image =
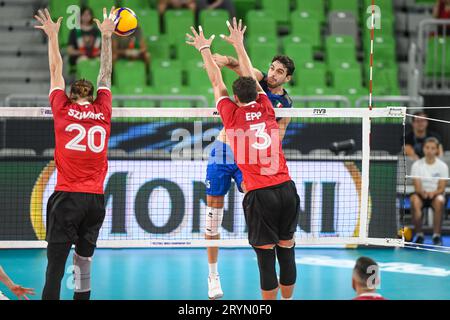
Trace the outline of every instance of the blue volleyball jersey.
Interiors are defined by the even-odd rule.
[[[281,95],[275,94],[271,92],[268,86],[267,79],[267,75],[263,73],[263,79],[259,82],[263,90],[264,90],[272,104],[273,108],[292,108],[292,100],[288,94],[288,93],[284,88],[283,91],[284,93]]]

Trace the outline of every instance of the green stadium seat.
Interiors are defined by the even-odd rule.
[[[437,38],[431,37],[428,41],[425,66],[425,71],[428,76],[432,76],[434,75],[438,77],[442,76],[442,71],[446,76],[450,76],[450,37],[441,37]],[[443,60],[443,50],[445,50],[446,61]]]
[[[329,11],[343,11],[352,13],[355,18],[355,19],[359,19],[359,0],[330,0],[329,3]]]
[[[373,75],[373,83],[374,93],[380,95],[400,95],[399,83],[398,78],[398,64],[393,64],[395,65],[379,62],[374,64]],[[370,75],[366,74],[366,78],[368,79]]]
[[[309,42],[315,48],[321,47],[321,28],[320,21],[316,18],[305,12],[296,11],[291,14],[291,36],[297,36]]]
[[[237,18],[244,19],[246,18],[247,14],[250,10],[254,10],[256,7],[257,0],[233,0],[234,6],[235,4]]]
[[[164,60],[152,65],[152,86],[156,88],[171,87],[182,87],[182,70],[181,65],[179,61]]]
[[[238,77],[238,75],[233,71],[227,68],[223,68],[222,70],[222,74],[224,82],[231,96],[232,92],[232,86],[234,82]]]
[[[356,66],[343,63],[340,68],[337,68],[332,71],[333,87],[337,90],[346,90],[350,88],[362,88],[362,77],[361,68],[358,64]]]
[[[159,25],[160,25],[159,20],[159,15],[157,11],[156,10],[146,9],[138,9],[137,8],[136,13],[139,19],[138,20],[139,25],[141,28],[143,32],[146,37],[158,35],[160,34]]]
[[[136,12],[142,9],[148,9],[150,8],[149,3],[147,0],[119,0],[120,6],[129,8],[134,11]],[[140,15],[139,18],[141,18]]]
[[[205,36],[209,38],[213,34],[217,36],[216,41],[223,41],[219,37],[220,34],[224,34],[228,35],[229,33],[228,27],[226,25],[226,21],[230,19],[228,11],[221,9],[214,10],[202,10],[199,15],[199,21],[205,32]]]
[[[290,4],[290,0],[262,0],[262,6],[263,10],[267,12],[273,16],[275,20],[278,24],[285,24],[289,22]]]
[[[108,15],[110,10],[113,6],[118,7],[115,0],[87,0],[87,5],[93,10],[94,14],[94,16],[102,21],[103,21],[103,8],[107,8]]]
[[[338,65],[343,62],[351,63],[356,62],[356,44],[354,39],[350,36],[330,36],[325,39],[326,57],[326,61],[329,66],[334,66]]]
[[[96,86],[97,82],[97,80],[100,68],[100,60],[98,59],[88,59],[86,60],[82,60],[77,63],[76,68],[76,75],[77,79],[81,79],[83,78],[90,81]]]
[[[222,55],[236,57],[236,52],[233,46],[219,38],[220,39],[215,39],[212,44],[212,52],[215,53]]]
[[[152,61],[167,60],[170,58],[170,46],[165,36],[161,35],[162,36],[154,36],[146,37],[146,41],[148,49],[149,53],[150,51]]]
[[[277,28],[276,21],[273,16],[269,13],[261,10],[252,10],[248,12],[247,17],[245,21],[248,27],[247,31],[249,36],[252,37],[262,36],[271,39],[276,39],[277,33]]]
[[[312,46],[310,43],[297,36],[287,36],[282,39],[283,45],[284,51],[283,49],[284,54],[290,57],[294,62],[297,65],[303,64],[314,59],[314,54]]]
[[[197,61],[192,61],[188,64],[186,69],[187,73],[188,86],[192,89],[196,87],[202,87],[202,88],[206,87],[211,86],[211,84],[208,76],[206,71],[203,67],[203,61],[199,60]]]
[[[256,38],[248,38],[247,46],[252,63],[255,68],[262,70],[267,70],[271,62],[273,57],[278,54],[278,48],[277,43],[266,38],[261,36]]]
[[[111,86],[111,91],[113,96],[113,101],[112,106],[114,108],[122,107],[122,106],[121,102],[120,102],[115,99],[114,98],[116,95],[120,95],[120,90],[115,86]]]
[[[294,76],[296,87],[301,88],[306,90],[308,87],[317,88],[323,88],[327,87],[327,75],[326,68],[324,63],[316,62],[308,62],[304,64],[299,66],[298,65]]]
[[[201,57],[197,49],[192,46],[187,44],[184,42],[180,42],[175,45],[177,59],[180,60],[183,64],[188,63],[191,61],[196,61],[200,59]]]
[[[190,86],[189,89],[189,94],[192,95],[203,96],[207,99],[208,105],[208,107],[215,107],[215,100],[214,96],[213,89],[210,84],[206,86],[193,86],[195,87]],[[201,105],[197,105],[197,104],[193,106],[196,107],[201,107]],[[231,88],[229,88],[229,93],[231,96]]]
[[[382,19],[386,17],[391,18],[395,17],[394,16],[393,0],[375,0],[375,6],[379,7],[381,11],[380,11]],[[363,21],[370,17],[372,10],[372,0],[364,0],[364,6],[362,11],[363,13],[363,19],[360,19]]]
[[[138,86],[144,87],[147,83],[147,78],[145,64],[143,61],[136,61],[118,60],[114,65],[114,83],[121,91],[123,87]]]
[[[390,37],[375,36],[374,41],[374,62],[383,62],[388,63],[395,64],[396,58],[396,53],[395,42],[394,38]],[[370,61],[370,42],[365,45],[364,49],[365,53],[365,61]]]
[[[119,89],[119,93],[117,94],[124,95],[140,96],[149,95],[154,95],[154,89],[150,87],[146,86],[126,86],[124,87]],[[142,100],[124,100],[123,103],[123,107],[127,107],[144,108],[156,107],[158,102],[154,101]]]
[[[377,37],[390,38],[394,38],[395,30],[395,25],[394,21],[395,21],[393,17],[382,16],[381,20],[380,29],[374,29],[374,36]],[[364,45],[370,45],[371,37],[371,20],[369,20],[369,25],[366,25],[367,21],[362,25],[363,31],[362,36]]]
[[[324,0],[304,1],[306,0],[296,0],[296,10],[300,12],[304,12],[308,13],[312,16],[316,17],[320,22],[321,23],[325,22],[325,9]]]
[[[173,96],[188,95],[192,95],[191,92],[188,88],[182,86],[172,85],[167,85],[169,86],[164,86],[160,89],[162,95]],[[192,107],[193,103],[194,102],[183,100],[164,100],[166,101],[162,101],[160,106],[163,108],[188,108]]]
[[[52,16],[53,20],[57,20],[58,17],[63,17],[63,21],[60,28],[59,37],[59,43],[61,47],[66,47],[67,45],[70,33],[71,30],[67,27],[66,23],[69,16],[76,11],[70,11],[67,14],[67,9],[71,6],[75,5],[76,6],[80,6],[80,1],[74,0],[49,0],[49,10]]]
[[[356,107],[356,101],[362,97],[367,96],[369,92],[368,89],[364,88],[360,86],[356,86],[352,87],[351,86],[346,89],[342,90],[341,90],[337,93],[340,95],[346,96],[350,102],[350,107]]]
[[[190,27],[194,25],[194,14],[191,10],[186,9],[182,10],[167,10],[165,13],[165,32],[169,43],[173,45],[180,42],[185,42],[186,33],[190,33]]]

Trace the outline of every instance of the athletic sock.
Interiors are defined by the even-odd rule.
[[[219,274],[218,273],[218,266],[217,262],[215,263],[209,263],[209,274],[210,276],[215,275]]]
[[[90,297],[91,291],[86,291],[88,292],[74,292],[74,294],[73,299],[76,300],[90,300]]]

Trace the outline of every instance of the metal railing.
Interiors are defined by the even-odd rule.
[[[380,102],[384,102],[386,104],[382,107],[385,107],[391,104],[398,104],[402,106],[409,107],[422,108],[424,105],[424,100],[422,96],[376,96],[372,98],[374,103]],[[358,108],[364,107],[368,107],[369,99],[368,97],[362,97],[356,100],[355,106]]]
[[[305,108],[314,107],[320,107],[320,103],[335,103],[337,107],[350,108],[352,107],[350,103],[349,99],[344,96],[334,95],[336,96],[290,96],[294,103],[303,103]]]
[[[205,96],[191,96],[181,95],[177,96],[159,95],[145,95],[141,96],[125,95],[113,95],[113,104],[122,106],[124,102],[134,101],[141,102],[143,101],[148,102],[156,102],[160,104],[164,101],[186,101],[191,102],[197,107],[208,107],[208,102]],[[5,98],[4,103],[4,107],[41,107],[48,106],[48,95],[33,95],[17,94],[15,95],[10,95]]]
[[[426,19],[420,22],[419,26],[417,44],[417,52],[415,57],[409,57],[414,60],[420,75],[419,81],[420,89],[421,94],[441,94],[446,91],[450,90],[450,52],[447,52],[450,47],[450,19]]]

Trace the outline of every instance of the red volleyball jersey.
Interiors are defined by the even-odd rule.
[[[228,97],[222,97],[217,102],[217,107],[223,122],[227,135],[228,140],[233,151],[236,163],[242,172],[247,191],[250,191],[280,184],[285,182],[291,180],[283,152],[274,110],[271,102],[265,93],[260,93],[257,100],[240,107]]]
[[[367,294],[362,294],[354,298],[353,300],[386,300],[383,296],[377,293],[365,293]]]
[[[103,194],[103,186],[108,167],[107,158],[108,141],[110,136],[112,108],[112,96],[109,88],[98,88],[97,97],[93,103],[79,104],[70,101],[63,89],[57,88],[50,92],[50,104],[54,119],[55,141],[55,159],[57,171],[57,184],[54,191],[80,192],[85,193]]]

